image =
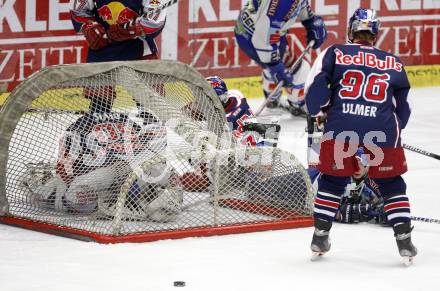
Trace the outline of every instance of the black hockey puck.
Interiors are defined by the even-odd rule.
[[[185,286],[185,282],[183,281],[174,281],[174,286],[177,287],[184,287]]]

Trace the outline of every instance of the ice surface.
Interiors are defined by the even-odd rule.
[[[176,289],[204,291],[315,290],[384,290],[388,291],[425,290],[440,290],[440,225],[414,221],[413,239],[420,251],[412,267],[407,268],[402,265],[392,233],[390,228],[367,224],[351,225],[335,224],[332,230],[332,250],[317,262],[311,262],[309,247],[312,234],[311,228],[212,237],[180,239],[138,244],[103,245],[78,241],[6,226],[0,224],[0,291],[27,290],[39,291],[60,290],[64,291],[111,290],[159,291]],[[440,198],[436,179],[440,179],[440,161],[407,151],[407,157],[410,170],[405,176],[414,216],[440,218]],[[440,103],[439,88],[412,89],[413,115],[404,136],[404,142],[440,154],[440,116],[438,112]],[[283,113],[281,120],[282,129],[279,147],[294,153],[304,162],[306,158],[305,121]],[[186,287],[173,287],[173,281],[186,281]],[[251,104],[255,109],[262,100],[251,100]]]

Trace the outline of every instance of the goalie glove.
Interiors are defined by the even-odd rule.
[[[247,119],[244,124],[242,128],[244,134],[242,139],[245,141],[249,139],[250,134],[253,138],[254,142],[256,146],[269,146],[276,147],[277,145],[281,128],[279,124],[275,123],[260,123],[255,120],[251,119]]]

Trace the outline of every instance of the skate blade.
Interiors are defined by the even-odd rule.
[[[313,261],[319,260],[325,253],[323,252],[318,252],[312,251],[312,254],[310,260]]]
[[[412,265],[413,263],[413,257],[405,256],[403,257],[402,258],[402,259],[404,266],[408,267]]]

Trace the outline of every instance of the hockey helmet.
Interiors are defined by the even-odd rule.
[[[211,77],[207,77],[206,79],[211,85],[214,90],[219,97],[222,103],[226,103],[227,99],[227,94],[226,94],[228,90],[226,85],[225,83],[220,77],[216,76],[209,76]]]
[[[356,152],[355,156],[357,163],[357,169],[353,174],[353,178],[355,178],[355,180],[361,180],[365,178],[368,173],[369,167],[368,160],[368,156],[367,156],[363,147],[359,147]]]
[[[144,5],[144,13],[143,17],[147,19],[152,19],[156,20],[160,13],[162,9],[162,5],[161,0],[150,0],[145,4]]]
[[[367,31],[371,33],[371,34],[375,36],[379,33],[380,21],[378,20],[376,11],[372,9],[358,8],[350,19],[349,21],[348,36],[349,41],[352,42],[354,33],[360,31]]]

